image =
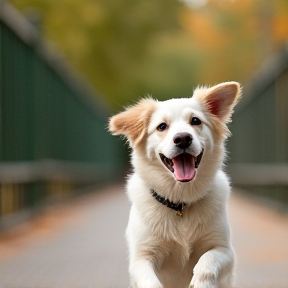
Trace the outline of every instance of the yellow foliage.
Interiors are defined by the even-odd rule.
[[[217,49],[227,45],[227,43],[229,40],[228,35],[219,29],[214,24],[211,18],[213,16],[209,13],[200,13],[202,12],[195,13],[190,10],[182,10],[180,17],[180,22],[182,27],[186,30],[191,32],[191,37],[193,37],[196,43],[204,49],[210,50],[212,47]]]
[[[288,37],[288,15],[282,15],[280,16],[279,16],[275,19],[274,20],[272,29],[274,39],[276,43],[281,43],[287,41]]]
[[[158,94],[167,96],[182,95],[199,83],[213,83],[230,80],[236,80],[242,82],[248,78],[266,57],[282,43],[288,40],[288,0],[209,0],[206,6],[194,10],[182,5],[176,0],[124,0],[120,1],[108,0],[61,0],[57,1],[45,0],[9,0],[20,9],[31,6],[38,8],[41,12],[44,34],[54,41],[66,55],[73,65],[86,75],[97,89],[101,93],[110,98],[111,103],[123,103],[135,96],[162,91]],[[122,95],[127,95],[125,100]]]
[[[80,13],[83,19],[83,22],[88,25],[90,26],[97,25],[97,23],[101,22],[106,17],[104,9],[102,8],[100,4],[95,1],[89,1],[91,2],[87,2],[86,5],[81,6],[80,9]]]

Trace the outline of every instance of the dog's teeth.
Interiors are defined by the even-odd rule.
[[[174,173],[173,164],[174,166],[172,159],[169,158],[160,153],[160,157],[163,162],[168,169],[173,173]]]

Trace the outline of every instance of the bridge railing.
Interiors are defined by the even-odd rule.
[[[244,87],[244,94],[233,116],[233,121],[230,126],[233,136],[228,142],[230,163],[229,170],[234,184],[241,187],[248,188],[250,192],[259,196],[264,196],[288,206],[288,112],[288,46],[284,46],[282,50],[276,53],[269,58],[251,81],[250,87]]]
[[[32,211],[42,203],[56,199],[61,199],[69,196],[72,192],[91,184],[102,183],[115,180],[123,163],[118,143],[107,131],[107,122],[109,115],[109,111],[100,98],[96,97],[92,89],[77,76],[71,70],[57,53],[53,52],[44,44],[36,29],[21,15],[11,6],[4,1],[0,1],[0,221],[20,211],[27,210]]]

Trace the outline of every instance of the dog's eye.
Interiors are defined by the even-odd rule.
[[[202,123],[200,119],[196,117],[193,117],[191,121],[191,125],[198,125],[196,126],[201,125],[201,123]]]
[[[159,131],[163,131],[167,128],[167,124],[165,123],[160,123],[162,124],[158,125],[157,130]]]

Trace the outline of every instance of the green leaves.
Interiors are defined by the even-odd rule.
[[[10,0],[14,5],[23,11],[30,6],[37,7],[42,18],[44,37],[53,40],[75,68],[85,75],[99,93],[104,96],[113,108],[117,110],[128,102],[151,93],[156,98],[164,99],[180,96],[191,96],[193,88],[200,84],[211,84],[231,80],[243,82],[275,47],[288,38],[288,22],[287,18],[288,8],[286,0],[266,1],[262,0],[242,1],[210,0],[207,5],[198,9],[190,9],[176,0],[71,0]],[[274,9],[269,9],[269,18],[259,7],[268,4]],[[264,19],[266,29],[262,24]]]

